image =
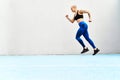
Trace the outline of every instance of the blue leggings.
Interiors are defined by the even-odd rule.
[[[93,48],[97,48],[96,47],[93,42],[89,37],[89,34],[87,28],[88,30],[88,25],[83,21],[79,23],[80,28],[78,30],[76,36],[76,38],[80,44],[81,44],[84,49],[85,45],[81,38],[80,38],[82,34],[84,37],[89,43]]]

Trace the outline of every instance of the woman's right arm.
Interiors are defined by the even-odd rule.
[[[69,18],[67,14],[66,17],[71,23],[74,23],[75,20],[73,19],[75,18],[71,19]]]

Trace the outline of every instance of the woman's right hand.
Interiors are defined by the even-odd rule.
[[[68,15],[64,16],[67,18],[68,18]]]
[[[75,20],[74,19],[70,19],[68,15],[64,16],[72,23],[74,23]]]

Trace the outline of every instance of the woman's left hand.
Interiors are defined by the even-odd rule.
[[[91,18],[90,20],[89,18],[89,22],[92,22]]]

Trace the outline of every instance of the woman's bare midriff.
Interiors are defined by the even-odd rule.
[[[78,24],[79,23],[83,21],[85,20],[82,18],[76,20]]]

